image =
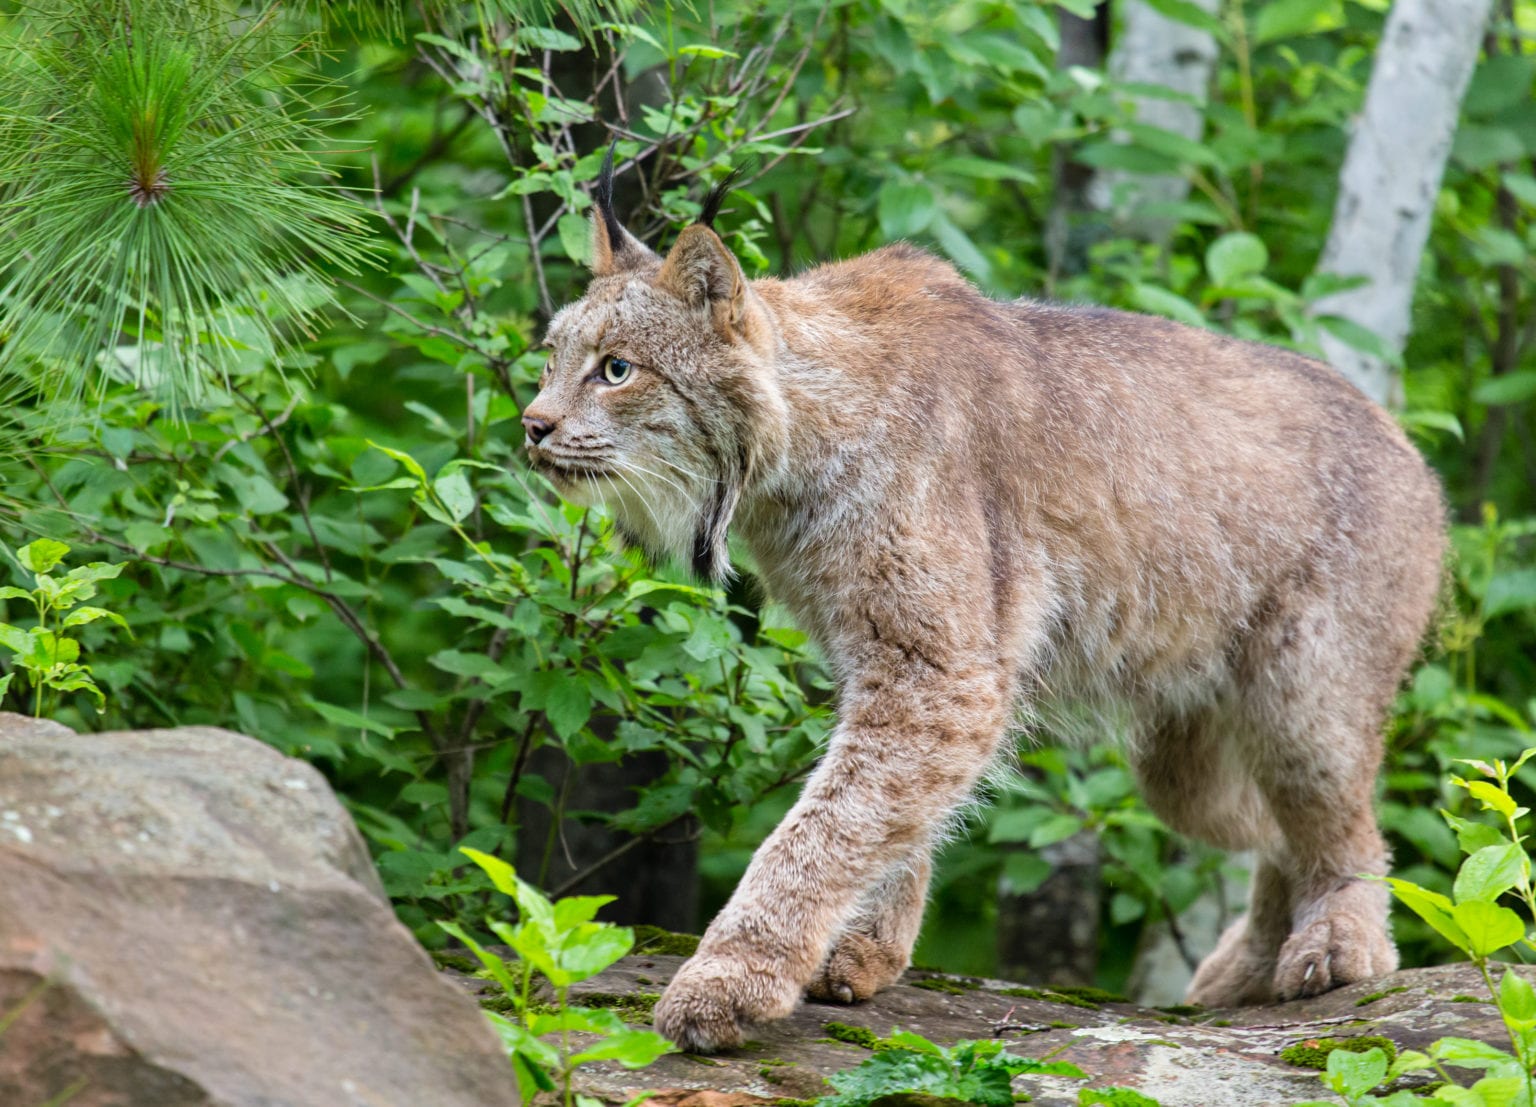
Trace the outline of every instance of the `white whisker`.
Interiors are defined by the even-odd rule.
[[[651,458],[671,467],[689,479],[701,483],[718,484],[722,483],[718,478],[705,477],[686,468],[662,456],[653,454]]]
[[[632,461],[620,461],[615,463],[622,468],[626,468],[664,482],[674,488],[687,499],[691,502],[694,498],[687,489],[665,475],[650,470]]]

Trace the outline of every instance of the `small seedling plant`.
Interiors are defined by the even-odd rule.
[[[827,1077],[836,1092],[817,1101],[818,1107],[866,1107],[885,1097],[900,1093],[911,1093],[985,1107],[1010,1107],[1015,1101],[1011,1085],[1013,1076],[1024,1074],[1085,1078],[1081,1069],[1069,1063],[1026,1059],[1006,1052],[1004,1042],[963,1040],[950,1047],[941,1046],[917,1034],[895,1030],[888,1038],[880,1039],[872,1056],[854,1069]]]
[[[1407,880],[1387,878],[1395,896],[1476,965],[1505,1025],[1509,1042],[1508,1051],[1473,1039],[1450,1037],[1438,1040],[1426,1051],[1402,1051],[1391,1061],[1379,1047],[1359,1054],[1337,1049],[1329,1055],[1322,1081],[1352,1107],[1406,1107],[1410,1104],[1429,1104],[1438,1107],[1536,1107],[1536,989],[1512,968],[1493,959],[1506,951],[1522,955],[1536,950],[1529,927],[1536,918],[1536,893],[1531,884],[1531,860],[1526,846],[1529,809],[1518,804],[1509,789],[1515,774],[1536,752],[1532,747],[1513,762],[1459,759],[1475,773],[1474,779],[1451,778],[1497,820],[1495,826],[1442,811],[1464,854],[1450,898]],[[1444,1083],[1425,1091],[1397,1090],[1383,1096],[1378,1090],[1407,1074],[1432,1069]],[[1483,1073],[1469,1085],[1452,1073],[1452,1069]],[[1320,1101],[1297,1107],[1323,1107]]]
[[[89,667],[81,663],[81,642],[66,631],[106,618],[127,630],[127,622],[115,612],[84,603],[96,596],[98,582],[118,577],[123,565],[94,562],[55,574],[71,548],[63,542],[42,538],[20,548],[13,555],[16,564],[32,577],[33,587],[0,586],[0,600],[20,600],[30,604],[37,624],[25,629],[0,621],[0,645],[12,653],[13,670],[0,677],[0,699],[5,695],[18,670],[25,672],[32,691],[33,714],[40,717],[48,705],[47,694],[85,691],[95,698],[99,709],[105,705],[105,697],[93,679]]]
[[[602,1107],[597,1099],[573,1093],[572,1076],[583,1063],[612,1060],[630,1069],[642,1068],[675,1048],[669,1040],[651,1031],[628,1027],[612,1010],[569,1006],[568,989],[609,967],[634,946],[633,930],[594,920],[596,912],[615,896],[572,896],[552,902],[516,875],[512,866],[494,856],[466,847],[461,851],[483,869],[498,890],[512,898],[519,914],[516,926],[496,919],[487,923],[489,929],[516,952],[516,961],[509,961],[482,946],[456,924],[442,921],[437,924],[469,948],[510,1000],[510,1015],[487,1012],[509,1053],[523,1101],[529,1103],[537,1092],[557,1092],[565,1107]],[[546,981],[553,994],[553,1004],[537,1002],[536,976]],[[571,1034],[595,1035],[597,1040],[576,1050],[571,1043]],[[647,1097],[643,1095],[630,1102],[637,1105]]]

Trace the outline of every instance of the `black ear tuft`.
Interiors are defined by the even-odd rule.
[[[743,173],[741,166],[733,169],[711,189],[703,202],[699,216],[696,222],[712,229],[727,194]]]
[[[614,139],[610,145],[594,189],[594,202],[603,221],[611,249],[618,253],[626,237],[625,232],[613,208],[614,158],[618,139]]]

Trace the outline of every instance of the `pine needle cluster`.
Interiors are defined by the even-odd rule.
[[[221,382],[253,355],[277,356],[311,328],[330,299],[328,274],[355,271],[368,252],[364,208],[338,191],[318,157],[324,143],[318,124],[330,88],[313,77],[313,42],[285,30],[281,5],[238,9],[210,0],[35,0],[11,24],[0,60],[0,390],[34,393],[56,408],[86,394],[97,370],[156,392],[174,411],[202,400],[209,382]]]

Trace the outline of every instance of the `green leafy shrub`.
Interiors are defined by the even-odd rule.
[[[83,603],[95,597],[98,582],[118,577],[124,566],[95,561],[69,570],[59,577],[52,573],[70,552],[69,545],[50,539],[39,539],[20,548],[13,556],[18,566],[31,575],[33,587],[0,586],[0,600],[23,600],[31,605],[36,624],[25,630],[0,621],[0,644],[12,653],[13,670],[0,677],[0,699],[5,696],[18,670],[25,673],[32,690],[34,716],[41,716],[48,705],[46,694],[85,691],[95,698],[99,707],[105,706],[105,697],[91,676],[91,668],[81,662],[81,641],[65,631],[106,619],[128,630],[124,617],[108,609]]]
[[[1011,1080],[1019,1074],[1050,1075],[1083,1078],[1082,1070],[1069,1063],[1030,1060],[1007,1053],[1001,1041],[961,1041],[950,1047],[939,1046],[916,1034],[894,1030],[888,1038],[878,1039],[879,1049],[856,1068],[827,1078],[837,1092],[818,1101],[819,1107],[867,1107],[883,1096],[901,1092],[911,1092],[986,1107],[1009,1107],[1014,1101]]]
[[[517,925],[494,919],[485,925],[514,951],[518,959],[512,963],[485,948],[455,923],[441,922],[440,927],[469,948],[509,1000],[508,1013],[486,1012],[507,1048],[524,1103],[540,1091],[557,1091],[566,1107],[595,1107],[597,1100],[572,1093],[571,1077],[582,1064],[613,1060],[628,1068],[642,1068],[676,1047],[655,1032],[629,1027],[609,1008],[572,1005],[568,1000],[568,988],[601,972],[633,947],[633,931],[593,920],[597,911],[614,897],[595,896],[567,897],[553,903],[517,875],[504,861],[476,850],[466,848],[463,852],[486,873],[498,891],[510,897],[518,910]],[[535,985],[540,978],[552,989],[553,1004],[537,1003]],[[571,1034],[593,1035],[596,1039],[580,1047],[572,1047]]]
[[[1475,799],[1483,811],[1495,813],[1495,824],[1441,812],[1454,831],[1463,857],[1449,896],[1397,876],[1385,878],[1396,898],[1476,965],[1508,1033],[1509,1051],[1476,1040],[1452,1037],[1437,1040],[1427,1051],[1352,1050],[1344,1040],[1326,1054],[1325,1084],[1353,1107],[1426,1103],[1458,1107],[1532,1103],[1536,1098],[1536,989],[1511,966],[1496,963],[1495,954],[1536,950],[1530,928],[1536,921],[1536,892],[1531,883],[1531,862],[1524,830],[1530,809],[1519,804],[1509,792],[1518,772],[1536,753],[1532,747],[1513,762],[1462,759],[1477,774],[1473,779],[1453,778],[1452,783]],[[1433,1069],[1441,1081],[1430,1091],[1397,1090],[1383,1097],[1372,1094],[1377,1088],[1404,1075]],[[1469,1085],[1456,1080],[1451,1069],[1468,1069],[1486,1074]],[[1505,904],[1504,899],[1519,905],[1524,914]]]

